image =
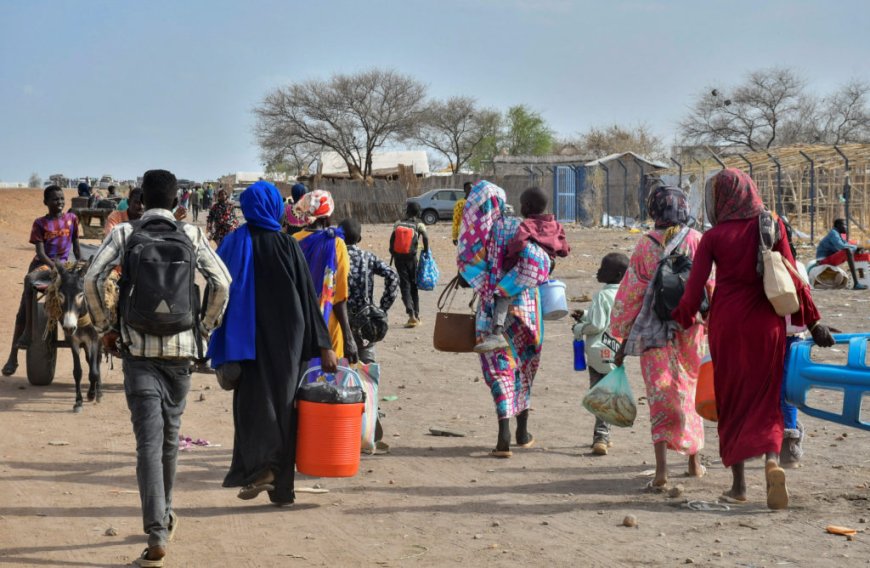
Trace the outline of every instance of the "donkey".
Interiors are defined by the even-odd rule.
[[[100,366],[101,346],[98,333],[91,322],[86,299],[84,293],[84,276],[90,264],[89,262],[85,264],[79,263],[69,270],[60,263],[56,264],[57,277],[55,284],[61,309],[61,325],[64,331],[66,341],[70,344],[74,364],[73,373],[76,390],[76,400],[72,411],[79,413],[83,410],[83,398],[81,390],[82,367],[79,350],[84,349],[89,368],[88,378],[90,385],[87,395],[88,401],[100,401],[102,397]]]

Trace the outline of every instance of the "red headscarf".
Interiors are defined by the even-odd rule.
[[[765,209],[754,182],[751,177],[739,169],[733,168],[725,168],[707,181],[706,188],[706,206],[707,216],[711,224],[715,225],[724,221],[739,219],[746,219],[759,216]]]

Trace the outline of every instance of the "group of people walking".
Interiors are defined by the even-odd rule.
[[[275,505],[293,504],[296,431],[295,394],[301,376],[312,364],[333,373],[341,360],[375,362],[374,345],[362,338],[353,317],[367,310],[384,314],[401,294],[411,328],[421,323],[416,277],[418,253],[429,250],[428,236],[413,202],[394,227],[390,247],[396,269],[358,246],[363,237],[361,224],[351,218],[334,227],[335,202],[329,192],[296,186],[286,201],[273,184],[260,180],[241,193],[240,208],[246,222],[238,227],[227,193],[221,189],[208,215],[207,231],[177,221],[177,179],[167,170],[146,171],[141,188],[130,192],[127,211],[116,215],[85,276],[86,299],[105,348],[123,358],[125,392],[137,443],[137,474],[148,546],[136,561],[139,566],[160,566],[179,521],[171,506],[181,419],[190,382],[191,361],[209,358],[223,386],[233,389],[234,449],[224,486],[239,488],[238,498],[251,500],[265,491]],[[748,500],[744,462],[764,455],[768,506],[781,509],[789,504],[784,472],[778,462],[785,430],[782,391],[787,329],[766,298],[759,272],[759,219],[765,211],[752,178],[737,169],[725,169],[711,179],[706,188],[707,217],[714,227],[703,234],[692,228],[686,196],[680,189],[659,185],[651,191],[647,205],[655,227],[639,239],[630,258],[616,252],[604,256],[596,278],[604,285],[587,310],[576,313],[575,335],[586,338],[592,386],[631,356],[639,356],[648,401],[656,468],[650,489],[661,489],[668,484],[667,451],[687,455],[689,475],[701,477],[706,471],[698,456],[705,443],[702,420],[695,410],[695,387],[707,343],[713,360],[721,458],[732,471],[733,483],[721,498],[736,504]],[[507,458],[536,442],[528,424],[532,387],[539,367],[544,334],[538,287],[549,279],[559,259],[570,253],[563,228],[547,212],[547,194],[533,187],[520,196],[522,219],[507,215],[505,191],[488,181],[466,186],[466,197],[453,216],[458,280],[477,294],[476,336],[482,373],[493,400],[498,426],[492,457]],[[40,265],[65,260],[77,242],[77,225],[63,217],[63,193],[46,191],[47,217],[35,223],[32,237]],[[653,311],[650,287],[662,258],[676,252],[692,259],[692,268],[679,304],[668,319]],[[144,284],[136,296],[136,278],[158,268],[138,269],[142,250],[129,247],[143,231],[167,257],[173,289]],[[804,283],[796,279],[800,307],[788,324],[807,329],[820,347],[834,343]],[[122,302],[115,320],[105,305],[104,284],[111,273],[119,271]],[[183,303],[188,284],[193,287],[193,270],[198,270],[209,284],[204,306]],[[593,431],[593,452],[605,456],[612,444],[609,425],[598,420]],[[784,223],[779,218],[775,250],[794,265]],[[375,305],[373,277],[384,277],[384,291]],[[14,372],[15,361],[10,357],[3,374]],[[47,234],[56,225],[65,229],[62,235]],[[186,259],[188,273],[175,265]],[[173,310],[183,304],[188,317]]]

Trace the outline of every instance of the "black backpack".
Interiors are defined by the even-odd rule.
[[[131,221],[133,231],[126,240],[120,288],[120,318],[124,324],[141,333],[156,336],[171,336],[185,331],[196,330],[199,307],[199,293],[195,284],[196,262],[196,252],[193,244],[183,230],[184,223],[161,218]]]
[[[673,246],[672,252],[660,260],[653,280],[653,295],[652,308],[657,317],[662,321],[672,321],[671,314],[678,305],[683,295],[692,265],[692,259],[685,254],[678,251],[680,245],[688,232],[681,237],[674,237],[679,239]],[[709,307],[705,289],[704,296],[700,310],[703,314]],[[663,245],[650,236],[652,240],[661,246]]]

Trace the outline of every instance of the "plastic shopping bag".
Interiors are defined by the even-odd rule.
[[[609,424],[621,427],[629,427],[633,425],[637,414],[637,409],[634,396],[632,392],[623,366],[620,366],[613,370],[588,391],[583,400],[583,406],[594,415]]]
[[[438,282],[440,272],[433,256],[430,251],[424,251],[420,257],[417,273],[417,288],[424,291],[430,291],[434,290]]]
[[[357,371],[359,385],[365,393],[366,398],[365,403],[364,413],[362,417],[361,450],[368,453],[372,453],[376,450],[375,434],[378,417],[378,393],[380,369],[379,364],[375,363],[366,364],[360,363],[353,368]]]

